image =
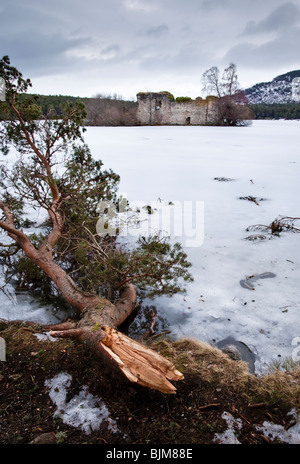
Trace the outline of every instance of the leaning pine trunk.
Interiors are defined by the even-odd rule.
[[[152,350],[122,334],[116,329],[132,312],[136,306],[136,290],[132,284],[126,286],[120,294],[120,299],[113,303],[94,294],[83,292],[60,266],[53,261],[51,249],[48,245],[52,245],[59,236],[60,230],[55,234],[50,235],[43,245],[37,250],[23,232],[16,229],[12,226],[12,215],[4,205],[0,205],[7,214],[9,224],[3,223],[3,227],[9,234],[18,243],[30,260],[43,270],[54,283],[65,300],[72,306],[80,310],[82,315],[81,319],[78,323],[70,322],[59,324],[51,328],[51,334],[55,337],[62,337],[75,338],[80,341],[84,341],[97,354],[105,357],[112,364],[116,366],[130,381],[167,393],[175,393],[176,389],[168,380],[181,380],[183,376],[169,361]]]
[[[85,311],[79,323],[71,322],[59,324],[55,326],[45,327],[45,331],[51,329],[50,334],[52,336],[62,338],[74,338],[86,344],[91,350],[119,369],[130,381],[166,393],[175,393],[176,389],[169,380],[179,380],[183,379],[183,375],[179,372],[171,362],[156,352],[126,336],[114,328],[124,321],[136,306],[136,294],[135,287],[131,284],[126,287],[121,294],[119,300],[114,304],[104,299],[98,298],[98,305]]]
[[[55,337],[70,337],[86,343],[98,355],[103,357],[116,367],[131,381],[160,391],[164,393],[175,393],[176,389],[168,380],[181,380],[183,376],[168,360],[152,350],[122,334],[115,329],[132,313],[136,306],[136,290],[132,284],[127,286],[120,294],[120,298],[114,304],[108,300],[93,294],[89,294],[82,291],[61,267],[46,256],[37,252],[33,260],[53,281],[64,299],[71,305],[81,311],[82,317],[78,323],[63,323],[51,328],[51,335]]]

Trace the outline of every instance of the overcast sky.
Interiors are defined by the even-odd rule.
[[[167,90],[178,96],[189,96],[194,98],[202,94],[201,78],[204,71],[215,65],[222,71],[231,61],[236,64],[241,87],[246,88],[256,83],[271,80],[278,75],[300,68],[300,0],[285,1],[281,0],[19,0],[0,0],[0,56],[9,55],[12,64],[33,81],[33,92],[44,94],[60,94],[80,96],[92,96],[98,93],[116,93],[128,98],[134,98],[139,91],[158,91]]]

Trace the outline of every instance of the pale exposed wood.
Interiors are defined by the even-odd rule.
[[[60,324],[50,331],[51,336],[59,338],[74,338],[81,342],[85,342],[94,352],[102,357],[121,371],[130,381],[149,388],[168,394],[176,393],[176,388],[169,380],[175,381],[182,380],[183,376],[170,361],[155,351],[130,338],[113,328],[105,325],[76,327],[77,324],[67,323],[62,325],[64,330],[61,330]]]
[[[116,316],[111,309],[119,306],[121,320],[134,304],[135,298],[134,286],[123,291],[121,300],[118,301],[116,305],[110,304],[105,300],[98,308],[93,309],[89,309],[83,313],[82,317],[78,322],[72,321],[67,321],[59,324],[47,326],[42,326],[39,330],[46,331],[50,331],[50,336],[63,339],[70,338],[74,339],[82,343],[96,355],[100,356],[111,368],[115,367],[124,374],[129,381],[168,394],[172,394],[176,393],[176,387],[169,381],[178,381],[184,378],[183,374],[167,359],[155,351],[140,343],[128,337],[114,328],[106,324],[113,323]],[[34,322],[27,322],[28,325],[34,325]],[[13,321],[22,323],[24,321]]]
[[[141,344],[110,327],[101,327],[106,336],[100,343],[102,347],[111,358],[111,359],[117,363],[119,368],[130,381],[135,382],[141,385],[166,393],[175,393],[177,388],[168,381],[171,380],[182,380],[183,376],[170,361],[165,358],[158,353]]]

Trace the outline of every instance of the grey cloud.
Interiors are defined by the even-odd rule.
[[[119,53],[121,49],[119,45],[117,44],[111,44],[101,50],[100,55],[104,57],[114,57]]]
[[[4,1],[2,11],[0,12],[1,26],[1,33],[9,35],[15,34],[16,32],[21,33],[29,29],[36,30],[48,30],[49,28],[56,29],[64,22],[58,17],[50,13],[48,14],[36,8],[34,8],[27,4],[25,5],[13,0],[9,3]]]
[[[178,74],[184,74],[197,71],[203,63],[208,63],[210,58],[208,52],[203,50],[198,44],[197,42],[191,42],[182,47],[178,47],[173,50],[166,48],[161,49],[158,53],[150,53],[144,57],[140,56],[139,63],[139,68],[153,71],[157,73],[162,72],[175,72]]]
[[[5,54],[9,55],[14,63],[25,72],[30,72],[31,75],[35,74],[44,75],[55,72],[59,72],[62,66],[65,68],[72,64],[75,64],[76,60],[67,59],[66,52],[71,50],[86,43],[90,43],[90,39],[86,38],[67,38],[59,34],[47,35],[38,31],[34,31],[29,29],[23,33],[17,33],[8,37],[7,35],[0,35],[0,39],[1,47]]]
[[[156,27],[153,27],[147,30],[147,35],[150,36],[157,38],[159,38],[163,35],[168,32],[169,29],[167,25],[166,24],[162,24]]]
[[[231,6],[232,2],[232,0],[202,0],[201,3],[201,8],[202,6],[203,10],[210,11],[220,8],[223,8]]]
[[[5,2],[0,15],[1,22],[0,39],[2,54],[9,55],[12,61],[25,72],[30,72],[30,74],[39,70],[41,75],[48,73],[51,68],[55,67],[55,63],[59,66],[63,65],[63,56],[67,51],[87,42],[87,38],[73,38],[59,31],[63,29],[63,22],[58,18],[50,14],[49,16],[39,9],[35,9],[28,5],[25,6],[17,1]]]
[[[248,22],[244,31],[244,35],[248,35],[269,32],[276,31],[289,28],[293,25],[297,24],[300,19],[300,9],[293,3],[289,2],[279,6],[264,19],[258,22],[252,21]]]
[[[93,80],[100,84],[105,78],[109,85],[123,86],[126,73],[138,80],[149,82],[151,78],[154,83],[164,74],[172,81],[173,75],[179,83],[183,75],[199,76],[212,65],[222,66],[222,58],[225,54],[226,66],[232,60],[239,66],[261,68],[295,61],[295,56],[298,52],[299,37],[295,23],[299,16],[300,0],[259,0],[185,0],[133,0],[129,1],[121,0],[52,0],[48,2],[36,0],[1,0],[0,13],[0,44],[2,55],[8,54],[13,64],[25,75],[46,82],[52,87],[54,83],[51,77],[54,73],[67,82],[76,81],[74,76],[83,75],[87,86]],[[277,36],[273,41],[260,45],[250,43],[255,34],[275,31]],[[244,43],[239,43],[241,31],[247,31],[247,36],[243,35]],[[185,76],[182,80],[183,89],[186,81]]]
[[[225,60],[234,62],[246,68],[275,69],[279,67],[286,66],[288,67],[295,66],[299,67],[299,49],[298,45],[300,42],[300,27],[293,27],[279,35],[273,40],[261,45],[255,45],[248,42],[241,43],[231,48],[225,57]]]

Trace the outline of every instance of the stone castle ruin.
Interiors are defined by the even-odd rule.
[[[219,120],[218,103],[218,97],[210,96],[205,99],[199,97],[195,100],[177,101],[173,101],[168,92],[141,92],[137,94],[137,101],[138,105],[136,114],[137,124],[142,125],[213,125],[217,124]]]

